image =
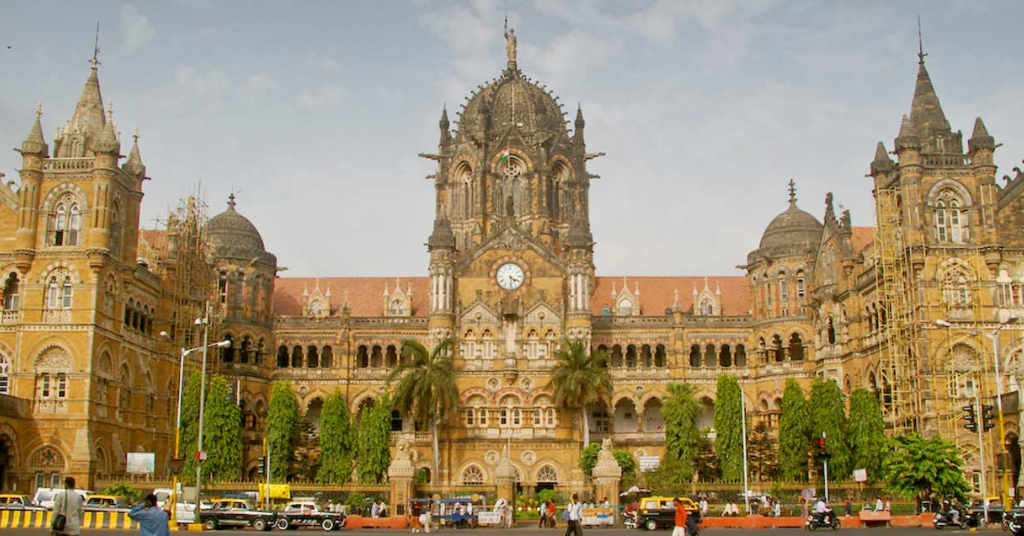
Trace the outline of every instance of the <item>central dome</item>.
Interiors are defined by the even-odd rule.
[[[484,125],[493,132],[504,132],[514,125],[521,131],[528,132],[546,131],[554,133],[562,133],[566,131],[564,112],[553,96],[543,87],[526,77],[517,69],[510,68],[505,70],[500,78],[478,87],[465,106],[461,114],[459,131],[478,130]]]
[[[777,257],[788,254],[801,254],[811,250],[816,247],[821,239],[823,225],[811,214],[798,208],[796,204],[795,187],[791,181],[790,186],[790,196],[788,209],[774,218],[764,231],[759,246],[760,253],[769,257]]]
[[[208,226],[208,233],[218,258],[230,258],[249,259],[262,257],[265,252],[264,242],[258,230],[248,219],[235,210],[234,194],[229,197],[228,210],[210,219]]]

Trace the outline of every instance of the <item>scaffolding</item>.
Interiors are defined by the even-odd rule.
[[[921,335],[918,322],[918,282],[916,278],[916,267],[923,266],[923,260],[915,263],[915,256],[923,255],[919,247],[915,247],[909,228],[905,225],[898,178],[887,186],[875,188],[876,212],[876,252],[875,261],[876,289],[886,318],[881,327],[883,336],[879,370],[881,385],[883,418],[895,435],[910,432],[922,432],[921,359]]]
[[[197,331],[193,320],[203,316],[206,304],[212,297],[215,283],[211,247],[207,232],[207,203],[197,187],[197,191],[180,200],[177,209],[167,217],[167,261],[165,267],[165,276],[171,304],[169,333],[174,343],[181,348],[191,348],[202,342],[195,338]]]

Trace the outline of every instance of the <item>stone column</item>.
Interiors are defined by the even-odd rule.
[[[612,452],[612,443],[610,439],[605,439],[602,444],[602,448],[598,454],[598,460],[592,472],[592,480],[595,486],[595,504],[608,497],[613,509],[613,525],[617,525],[619,521],[618,509],[619,505],[619,486],[622,474],[622,470],[616,461]]]
[[[413,497],[413,485],[415,474],[415,469],[412,464],[408,443],[404,440],[400,440],[397,446],[396,453],[388,469],[388,473],[390,485],[390,511],[397,516],[405,516],[409,499]]]
[[[505,446],[495,471],[497,497],[505,499],[509,505],[509,514],[514,516],[516,477],[515,469],[511,462],[509,447]]]

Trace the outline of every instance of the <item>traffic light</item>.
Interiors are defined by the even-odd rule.
[[[963,406],[962,409],[964,413],[963,419],[967,422],[964,426],[967,430],[972,431],[977,431],[977,425],[974,404],[971,405]]]
[[[987,432],[995,426],[995,419],[994,406],[990,405],[982,405],[982,422],[983,426],[982,430]]]
[[[266,457],[259,457],[258,460],[259,463],[258,468],[258,474],[262,476],[266,474]]]
[[[828,452],[826,444],[826,440],[823,436],[817,439],[818,450],[817,457],[822,459],[826,459],[830,458],[830,454]]]

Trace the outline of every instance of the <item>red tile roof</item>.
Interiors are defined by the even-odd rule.
[[[426,317],[429,313],[429,277],[330,277],[328,278],[279,278],[275,280],[274,295],[274,315],[279,316],[302,316],[302,311],[305,304],[302,294],[306,290],[311,293],[318,287],[323,294],[331,291],[330,306],[332,316],[340,315],[342,306],[347,297],[351,315],[359,317],[383,317],[384,305],[383,294],[386,286],[389,293],[394,293],[397,280],[403,293],[408,292],[411,285],[412,295],[412,316],[417,317]]]
[[[304,303],[303,291],[313,292],[317,286],[324,295],[330,289],[331,315],[339,315],[346,293],[352,316],[367,317],[383,317],[384,304],[383,295],[385,286],[393,293],[397,279],[384,277],[333,277],[328,278],[280,278],[276,280],[274,292],[274,314],[278,316],[301,316]],[[639,284],[642,314],[646,316],[660,316],[673,305],[677,289],[683,310],[690,310],[693,304],[693,289],[695,285],[699,293],[703,289],[705,277],[626,277],[631,293]],[[709,287],[713,293],[717,285],[721,290],[723,315],[747,315],[752,307],[748,282],[743,276],[707,277]],[[429,313],[429,277],[400,277],[399,279],[403,293],[411,286],[413,297],[413,317],[426,317]],[[591,312],[599,316],[603,305],[612,306],[611,289],[613,284],[621,292],[623,277],[597,277]]]
[[[167,251],[168,243],[167,232],[164,230],[151,230],[139,229],[139,241],[144,242],[158,255],[159,259],[165,259]]]
[[[695,297],[693,293],[695,287],[699,294],[704,288],[706,278],[708,287],[713,294],[720,287],[722,315],[748,315],[752,307],[749,283],[744,276],[679,276],[657,277],[606,276],[598,277],[591,301],[591,310],[594,315],[600,315],[604,305],[614,308],[612,293],[613,284],[617,293],[622,291],[624,280],[630,292],[634,292],[638,288],[640,292],[639,300],[642,316],[662,316],[668,308],[673,306],[677,290],[681,307],[684,311],[691,311]]]
[[[875,227],[852,227],[852,233],[851,240],[854,252],[854,254],[860,254],[873,240],[875,235],[876,229]]]

